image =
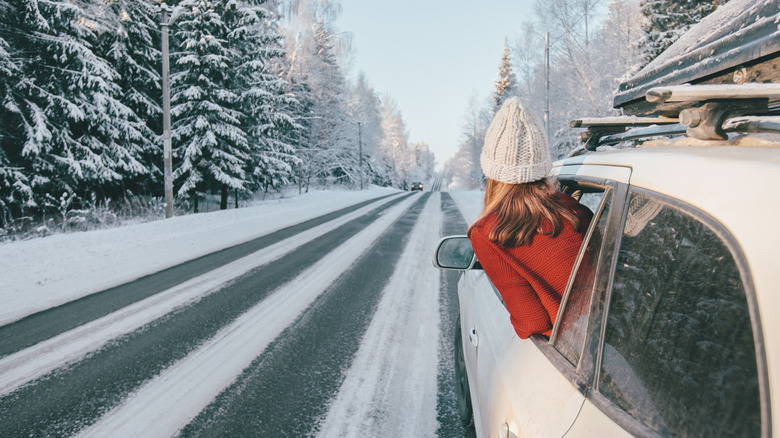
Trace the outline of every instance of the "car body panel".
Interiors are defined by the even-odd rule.
[[[578,162],[570,163],[566,161],[559,161],[554,164],[552,171],[552,175],[556,177],[565,177],[582,176],[614,181],[627,184],[630,180],[632,170],[630,165],[614,163],[614,164],[609,163],[604,165],[592,164],[585,166]]]
[[[580,414],[566,435],[566,438],[583,438],[600,437],[627,438],[635,436],[622,428],[612,419],[594,405],[590,400],[586,400],[581,409]]]
[[[505,426],[518,437],[541,436],[552,430],[562,436],[574,420],[584,399],[573,384],[553,368],[544,365],[547,360],[531,340],[520,340],[509,322],[509,315],[502,303],[491,290],[492,286],[482,270],[467,271],[463,277],[459,294],[461,306],[461,322],[464,335],[464,352],[468,366],[476,428],[479,436],[497,436]],[[500,365],[509,363],[529,372],[517,373],[508,372],[508,368]],[[471,342],[476,338],[477,346]]]

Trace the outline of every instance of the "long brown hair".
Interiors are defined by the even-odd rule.
[[[488,231],[488,238],[504,247],[514,247],[530,244],[536,233],[548,234],[554,237],[560,233],[562,226],[561,219],[568,221],[575,230],[579,230],[581,224],[577,215],[572,211],[566,208],[558,202],[558,192],[551,182],[545,179],[523,184],[510,184],[488,179],[485,194],[485,207],[480,216],[468,230],[469,235],[474,226],[491,214],[496,213],[496,222],[492,229]]]

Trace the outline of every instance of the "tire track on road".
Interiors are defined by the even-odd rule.
[[[275,243],[251,254],[111,313],[30,347],[0,359],[0,396],[11,392],[21,385],[69,363],[75,362],[87,354],[100,348],[111,340],[133,331],[183,306],[219,289],[226,283],[257,268],[274,261],[314,239],[376,208],[390,199],[382,199],[369,205]]]
[[[408,238],[430,193],[426,193],[399,219],[354,263],[354,267],[346,272],[313,303],[294,324],[288,327],[242,375],[191,423],[183,429],[180,436],[261,436],[276,437],[309,435],[318,420],[327,410],[328,402],[335,396],[345,377],[345,373],[356,353],[381,297],[382,292],[394,271]]]
[[[65,369],[58,370],[10,394],[0,397],[0,436],[68,436],[91,424],[138,387],[193,351],[253,306],[267,297],[277,288],[293,279],[352,236],[373,222],[388,209],[402,201],[406,197],[398,197],[370,213],[360,217],[291,252],[274,263],[252,271],[191,305],[180,309],[132,333],[116,339],[85,359]]]
[[[381,300],[336,398],[331,403],[316,435],[323,438],[338,437],[381,436],[404,437],[432,437],[437,429],[436,412],[438,359],[437,350],[440,335],[439,304],[439,273],[430,262],[431,253],[439,237],[441,222],[440,194],[434,191],[422,212],[388,284],[383,291]]]
[[[365,201],[301,223],[287,227],[261,237],[181,264],[141,278],[132,282],[90,295],[50,309],[32,314],[12,323],[0,327],[0,358],[48,339],[175,286],[207,272],[239,259],[292,236],[332,220],[392,195],[388,195]]]

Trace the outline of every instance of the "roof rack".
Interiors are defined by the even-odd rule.
[[[675,114],[669,117],[639,117],[633,116],[577,119],[570,122],[572,128],[589,128],[578,135],[583,144],[586,149],[593,151],[599,146],[650,137],[686,134],[691,137],[702,140],[727,140],[727,132],[773,132],[780,133],[780,116],[774,115],[774,103],[780,99],[780,83],[751,83],[739,85],[730,84],[706,85],[684,85],[650,88],[645,97],[648,102],[681,102]]]

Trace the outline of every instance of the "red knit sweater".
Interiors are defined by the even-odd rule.
[[[519,337],[524,339],[534,334],[550,335],[558,311],[559,305],[583,239],[583,233],[574,230],[568,221],[560,217],[563,230],[555,237],[539,233],[534,236],[531,244],[512,248],[505,248],[489,240],[487,236],[497,219],[494,214],[486,217],[473,227],[470,234],[470,239],[476,255],[486,273],[500,293],[504,301],[514,328]],[[566,194],[560,193],[558,201],[565,207],[575,212],[581,220],[580,229],[584,232],[592,217],[591,211]],[[552,228],[548,222],[547,228]]]

